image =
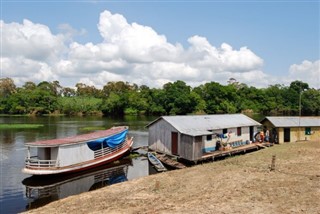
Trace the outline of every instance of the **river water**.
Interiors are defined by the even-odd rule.
[[[126,158],[113,164],[109,164],[84,173],[68,176],[48,176],[40,177],[23,174],[21,170],[24,166],[24,161],[26,153],[25,143],[39,140],[59,138],[85,133],[81,128],[88,127],[103,127],[108,128],[114,126],[125,125],[129,125],[129,136],[134,136],[134,143],[133,147],[144,146],[148,145],[148,133],[145,127],[148,123],[155,119],[154,117],[140,117],[130,116],[122,118],[90,117],[24,117],[0,116],[0,124],[43,124],[43,127],[35,129],[0,129],[0,213],[16,213],[42,206],[56,200],[84,192],[93,190],[108,185],[149,175],[155,173],[154,169],[150,166],[147,159],[143,157],[133,158],[134,159]]]

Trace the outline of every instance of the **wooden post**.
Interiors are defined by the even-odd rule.
[[[275,169],[275,167],[276,155],[273,155],[272,158],[271,166],[270,171],[274,171]]]
[[[158,191],[160,188],[160,181],[158,180],[156,180],[155,185],[154,191]]]

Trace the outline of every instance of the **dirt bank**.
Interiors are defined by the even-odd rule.
[[[28,212],[32,213],[273,213],[320,213],[320,142],[299,142],[273,146],[266,149],[216,162],[208,163],[185,169],[167,172],[109,186],[98,190],[66,198],[49,204],[41,208]],[[272,155],[276,155],[275,171],[270,171]]]

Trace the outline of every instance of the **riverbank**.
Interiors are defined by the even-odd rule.
[[[244,155],[234,157],[221,161],[208,163],[180,170],[171,171],[117,184],[93,191],[70,197],[51,203],[38,209],[29,211],[29,213],[284,213],[320,213],[320,165],[319,161],[320,147],[320,142],[297,142],[286,144],[278,145]],[[270,167],[273,155],[275,155],[275,170],[270,172]]]

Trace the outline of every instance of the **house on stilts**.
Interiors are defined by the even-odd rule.
[[[176,116],[163,116],[159,118],[147,125],[149,136],[148,142],[149,148],[157,152],[178,157],[180,159],[189,160],[187,161],[195,162],[207,159],[209,157],[213,157],[216,151],[220,151],[222,147],[228,147],[232,150],[236,151],[235,149],[244,147],[249,148],[253,140],[254,135],[258,130],[261,124],[245,115],[241,114],[222,114],[220,115],[198,115]]]
[[[264,130],[269,130],[270,134],[270,141],[272,142],[279,143],[292,142],[310,140],[317,140],[320,142],[320,116],[303,116],[301,117],[297,116],[293,117],[285,116],[269,116],[271,117],[266,117],[259,123],[263,124]]]

